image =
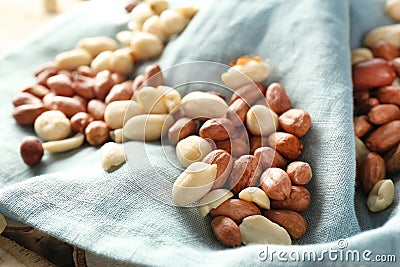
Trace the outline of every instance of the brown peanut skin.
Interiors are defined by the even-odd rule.
[[[255,150],[254,155],[254,156],[258,158],[263,168],[263,170],[267,169],[271,167],[284,168],[286,167],[287,163],[286,159],[278,152],[274,149],[270,147],[260,147]]]
[[[266,137],[260,136],[251,136],[249,141],[250,145],[250,154],[255,154],[256,149],[260,147],[266,147],[268,144],[268,139]]]
[[[270,109],[272,110],[279,115],[287,111],[291,108],[291,101],[287,95],[285,90],[283,86],[279,83],[272,83],[267,87],[266,94],[266,101]]]
[[[228,108],[226,116],[226,118],[232,121],[235,127],[243,126],[243,124],[246,118],[247,113],[250,108],[248,104],[242,99],[238,98],[240,99],[235,100]]]
[[[380,104],[375,106],[369,111],[368,116],[368,120],[372,123],[376,125],[379,125],[387,123],[394,120],[399,120],[400,118],[400,111],[399,107],[393,104]]]
[[[303,145],[299,138],[294,135],[289,133],[280,132],[276,132],[271,134],[268,138],[268,142],[270,147],[274,148],[284,156],[290,159],[296,159],[300,156],[302,151]]]
[[[400,143],[399,143],[394,147],[386,154],[384,158],[387,172],[391,173],[392,174],[396,174],[400,173]]]
[[[79,66],[76,71],[77,73],[77,74],[89,77],[94,77],[95,75],[94,71],[90,68],[92,67],[86,66]]]
[[[372,48],[372,52],[375,58],[381,58],[387,60],[391,60],[399,56],[399,51],[393,44],[386,42],[382,42],[384,41],[377,43],[377,45]]]
[[[219,149],[215,150],[214,150],[205,156],[202,161],[209,164],[216,164],[217,166],[217,171],[216,178],[214,182],[211,190],[222,188],[225,184],[231,172],[233,165],[233,161],[232,157],[227,151]]]
[[[24,92],[29,93],[41,99],[50,92],[48,88],[44,86],[38,84],[26,88],[21,91]]]
[[[41,99],[35,96],[30,93],[24,92],[19,92],[12,100],[12,102],[14,106],[15,107],[26,104],[29,104],[42,103]]]
[[[235,127],[232,122],[228,119],[224,118],[214,118],[206,121],[202,125],[199,130],[199,136],[205,139],[210,139],[215,141],[219,141],[228,139],[232,138],[235,132]]]
[[[271,200],[271,208],[274,209],[278,209],[291,210],[297,212],[302,212],[306,210],[310,204],[311,200],[311,195],[309,191],[303,186],[296,185],[291,187],[291,191],[289,197],[284,200],[279,201],[277,200]]]
[[[385,162],[381,156],[374,152],[369,152],[365,157],[360,169],[360,174],[359,179],[363,188],[364,192],[368,194],[372,189],[375,184],[379,181],[384,179],[386,175],[386,171]]]
[[[39,163],[44,154],[44,150],[42,146],[42,144],[39,139],[34,136],[26,136],[22,141],[20,147],[20,154],[25,164],[29,166],[33,166]]]
[[[266,218],[270,219],[272,222],[276,223],[287,230],[292,239],[298,239],[302,237],[306,233],[307,227],[307,223],[303,216],[298,213],[294,211],[286,210],[265,210],[263,214]]]
[[[44,112],[50,110],[41,103],[36,103],[34,104],[27,104],[19,106],[15,108],[12,115],[16,122],[20,125],[33,125],[36,118]]]
[[[233,157],[239,157],[243,155],[249,154],[249,150],[250,150],[249,146],[244,140],[240,139],[235,139],[231,140],[231,153]]]
[[[95,121],[96,120],[104,120],[104,116],[105,110],[107,105],[102,101],[97,99],[93,99],[89,101],[87,105],[87,109],[88,113],[92,115]]]
[[[101,121],[94,121],[90,123],[89,123],[85,130],[85,135],[87,142],[91,145],[95,146],[99,146],[103,144],[108,140],[110,128],[109,127],[105,122]]]
[[[261,165],[259,163],[257,158],[251,155],[243,155],[234,161],[232,171],[230,177],[228,181],[229,187],[234,194],[237,194],[245,188],[251,186],[259,186],[259,179],[261,175],[262,171]]]
[[[261,185],[261,189],[266,193],[269,198],[277,200],[282,200],[287,199],[291,191],[291,181],[287,173],[283,170],[279,168],[269,168],[263,172],[260,179]]]
[[[310,166],[307,162],[297,161],[295,161],[290,163],[287,167],[286,171],[291,180],[293,184],[300,185],[304,185],[308,183],[311,180],[312,176],[312,170]]]
[[[114,82],[111,76],[111,72],[108,70],[103,70],[98,73],[94,79],[94,94],[97,99],[104,100],[114,84]]]
[[[242,99],[247,105],[251,105],[260,98],[264,96],[266,91],[266,87],[264,84],[260,83],[251,83],[238,88],[232,96],[230,100],[229,105],[231,105],[238,99]]]
[[[172,125],[168,131],[168,137],[169,141],[172,145],[176,145],[179,141],[187,137],[196,133],[197,127],[195,120],[185,117],[179,119]]]
[[[364,136],[374,128],[374,127],[368,120],[368,116],[364,115],[357,117],[354,120],[354,128],[355,136],[359,137],[360,138]]]
[[[261,213],[259,209],[255,204],[239,199],[228,199],[215,209],[211,209],[210,213],[209,214],[213,217],[221,216],[225,216],[230,218],[237,223],[239,223],[246,217],[253,215],[261,215]]]
[[[147,67],[146,66],[145,72],[143,78],[144,79],[143,86],[147,86],[156,87],[160,86],[164,84],[164,78],[160,67],[158,64],[154,64]]]
[[[380,102],[380,103],[393,104],[400,106],[400,86],[386,86],[384,87],[378,88],[376,91],[376,95]],[[400,63],[400,58],[398,58],[399,60],[399,65]]]
[[[76,94],[88,100],[88,99],[92,99],[95,97],[94,90],[94,78],[85,76],[83,75],[77,75],[74,79],[74,90]]]
[[[69,76],[65,74],[57,74],[47,79],[47,87],[57,95],[70,97],[74,95],[74,90],[72,84],[72,82]]]
[[[71,130],[75,132],[80,132],[84,133],[87,126],[90,123],[95,120],[91,114],[84,112],[79,112],[77,113],[71,117],[70,122],[71,120]]]
[[[86,112],[86,107],[77,99],[68,97],[60,96],[55,96],[50,99],[49,104],[49,108],[55,110],[59,110],[63,112],[66,116],[70,118],[74,115],[79,112]]]
[[[396,120],[385,124],[381,126],[371,133],[366,140],[366,144],[368,148],[372,151],[382,152],[388,150],[393,147],[400,142],[400,120]]]
[[[227,247],[236,247],[240,246],[242,241],[241,234],[240,230],[238,226],[231,218],[224,216],[219,216],[214,218],[211,222],[211,226],[214,234],[218,240],[221,244]]]
[[[125,100],[129,100],[133,97],[132,82],[130,81],[126,81],[124,82],[119,84],[115,84],[111,89],[109,93],[105,99],[105,103],[108,104],[114,101]]]
[[[287,132],[293,134],[298,137],[302,137],[303,136],[308,132],[311,127],[311,118],[308,112],[302,109],[289,109],[289,110],[285,112],[280,116],[278,120],[280,125],[286,133]]]
[[[375,58],[363,61],[362,61],[353,65],[352,70],[353,85],[355,91],[364,90],[368,90],[373,88],[391,85],[396,76],[396,75],[392,67],[388,64],[386,60],[378,58]]]

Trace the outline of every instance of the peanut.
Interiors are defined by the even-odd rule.
[[[136,101],[130,100],[122,100],[118,101],[115,101],[108,104],[104,112],[104,119],[111,129],[122,128],[124,123],[128,120],[133,117],[144,113],[142,108]]]
[[[295,159],[299,157],[302,151],[303,145],[301,141],[296,136],[289,133],[280,132],[276,132],[271,134],[268,138],[268,142],[270,146],[274,148],[284,156],[290,159]]]
[[[400,142],[400,120],[395,120],[384,124],[370,134],[370,135],[366,140],[366,144],[369,149],[373,151],[377,151],[379,152],[388,150]]]
[[[253,202],[263,209],[270,209],[270,201],[268,197],[264,191],[257,187],[248,187],[244,189],[238,195],[240,199],[250,202]]]
[[[33,166],[39,163],[43,156],[44,152],[44,150],[41,143],[39,139],[33,136],[26,136],[22,141],[20,147],[20,153],[22,158],[26,165]]]
[[[41,115],[41,114],[49,109],[46,107],[41,103],[36,103],[34,104],[27,104],[19,106],[15,108],[12,115],[16,122],[21,125],[33,125],[37,117]]]
[[[220,97],[202,92],[196,91],[197,92],[192,92],[183,97],[181,102],[181,106],[186,115],[190,118],[204,119],[213,118],[220,118],[225,116],[228,108],[227,104]]]
[[[43,148],[48,151],[52,153],[57,153],[64,152],[75,149],[79,147],[84,143],[85,137],[83,133],[79,132],[74,136],[73,137],[61,140],[54,141],[50,141],[43,143]]]
[[[225,118],[217,118],[213,119],[209,119],[200,127],[199,132],[199,136],[206,139],[208,138],[212,140],[217,141],[229,139],[233,136],[235,131],[235,127],[231,121]]]
[[[231,198],[234,196],[233,193],[226,189],[217,189],[209,192],[203,197],[200,200],[198,209],[199,213],[202,217],[205,217],[211,210],[216,208],[222,204],[222,203]]]
[[[58,69],[71,70],[75,70],[80,66],[84,65],[88,65],[92,62],[92,57],[90,53],[83,49],[75,49],[69,51],[63,52],[59,54],[55,57],[56,64]]]
[[[124,151],[122,146],[117,144],[113,142],[110,142],[106,143],[101,147],[99,151],[100,155],[100,161],[103,169],[105,170],[109,170],[116,167],[120,166],[121,164],[125,162],[125,156]]]
[[[252,215],[260,215],[261,213],[258,207],[254,204],[250,202],[244,200],[238,199],[228,199],[216,208],[210,210],[210,214],[212,217],[223,216],[229,217],[237,223],[239,223],[245,218]]]
[[[277,83],[272,83],[267,87],[266,94],[266,101],[270,109],[274,111],[275,113],[280,114],[284,113],[285,112],[290,109],[292,104],[291,103],[290,99],[288,97],[284,88],[281,84]]]
[[[216,237],[220,243],[227,247],[237,247],[241,245],[242,239],[240,230],[238,226],[233,220],[228,217],[224,216],[218,216],[212,220],[211,225],[213,231]]]
[[[188,166],[184,172],[177,178],[173,185],[172,192],[173,199],[178,206],[186,206],[201,199],[203,197],[209,192],[216,177],[217,165],[213,164],[213,165],[202,162],[194,162]]]
[[[291,190],[291,181],[287,173],[283,170],[279,168],[270,168],[262,173],[260,180],[262,190],[266,193],[269,198],[277,200],[283,200],[289,197]]]
[[[374,212],[378,212],[384,210],[390,206],[393,202],[394,198],[394,185],[391,179],[386,179],[380,181],[375,184],[368,196],[367,201],[367,205],[370,211]]]
[[[289,235],[287,231],[282,227],[277,224],[272,222],[264,216],[258,215],[254,215],[246,218],[243,221],[239,226],[242,237],[242,243],[246,245],[254,243],[259,244],[268,244],[287,245],[291,245],[291,240]]]
[[[399,143],[394,147],[386,154],[384,158],[387,172],[394,174],[400,173],[400,143]]]
[[[237,194],[245,188],[251,186],[259,186],[259,180],[262,170],[257,158],[251,155],[243,155],[234,161],[232,170],[231,175],[228,181],[230,188],[232,188],[232,193]]]
[[[307,229],[307,223],[303,216],[296,212],[288,210],[265,210],[263,215],[272,221],[272,222],[276,223],[285,229],[286,229],[289,234],[293,239],[297,239],[303,237]]]
[[[217,189],[223,187],[227,180],[231,172],[233,165],[233,161],[231,156],[227,151],[219,149],[212,151],[204,157],[202,161],[209,164],[216,164],[217,166],[217,171],[216,178],[213,185],[212,189]]]
[[[369,111],[368,116],[368,120],[372,123],[376,125],[379,125],[387,123],[394,120],[399,120],[400,118],[400,108],[393,104],[380,104],[375,106]]]
[[[95,37],[90,37],[84,38],[79,41],[76,46],[76,48],[80,48],[85,50],[90,53],[90,55],[94,58],[99,54],[104,51],[113,51],[117,49],[118,48],[118,44],[111,38],[106,36],[97,36]]]
[[[254,155],[256,157],[257,157],[261,164],[264,170],[270,168],[270,167],[285,168],[287,164],[287,162],[285,158],[278,152],[274,149],[269,147],[260,147],[255,150]]]
[[[12,102],[14,106],[15,107],[27,104],[40,104],[43,102],[39,98],[30,93],[24,92],[20,92],[13,98]]]
[[[98,146],[103,144],[108,140],[109,136],[109,127],[105,122],[101,121],[92,121],[94,122],[89,123],[85,130],[85,136],[88,143],[94,146]]]
[[[268,136],[276,130],[278,123],[278,115],[274,112],[265,106],[259,105],[255,105],[249,109],[246,115],[246,125],[251,134],[256,135]]]
[[[279,124],[283,129],[286,132],[293,134],[298,137],[301,137],[305,135],[309,130],[311,126],[311,118],[308,112],[302,109],[289,109],[289,110],[285,112],[278,118]]]
[[[290,210],[298,212],[302,212],[305,211],[310,204],[311,200],[311,195],[309,191],[303,186],[292,186],[291,189],[289,197],[284,200],[271,200],[271,208],[276,209],[281,209]]]
[[[369,193],[375,184],[379,181],[384,179],[386,175],[386,171],[384,159],[381,156],[374,152],[369,152],[365,157],[360,170],[360,181],[363,188],[366,193]]]
[[[173,145],[175,145],[181,140],[189,136],[194,134],[196,132],[197,126],[196,122],[194,120],[187,118],[180,118],[169,128],[168,133],[169,142]]]
[[[50,110],[52,111],[47,111],[38,116],[34,123],[34,127],[35,133],[45,141],[51,141],[63,139],[69,135],[71,131],[71,125],[70,121],[63,112],[56,110]]]
[[[176,148],[176,154],[178,159],[182,166],[186,167],[195,162],[202,161],[204,157],[212,151],[212,147],[210,143],[206,140],[198,136],[193,135],[178,141]]]
[[[290,163],[287,167],[286,171],[291,180],[293,184],[301,185],[305,185],[306,184],[311,180],[312,176],[312,171],[310,165],[306,162],[299,161],[295,161]]]
[[[171,116],[164,114],[139,114],[141,115],[136,115],[127,120],[123,127],[123,131],[124,137],[131,140],[146,141],[154,141],[159,139],[166,134],[169,129],[173,123],[173,119]]]

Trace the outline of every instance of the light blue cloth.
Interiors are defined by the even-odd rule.
[[[224,249],[213,236],[209,218],[202,219],[195,208],[179,208],[165,204],[148,191],[146,185],[161,177],[159,173],[165,174],[168,180],[178,173],[162,156],[160,145],[150,144],[145,147],[148,159],[141,152],[142,144],[133,142],[129,144],[130,151],[139,151],[129,161],[137,160],[137,164],[123,166],[110,174],[101,170],[96,148],[90,147],[58,155],[47,154],[39,165],[33,168],[26,167],[19,156],[19,142],[25,135],[34,133],[30,128],[17,126],[11,117],[12,107],[10,100],[20,89],[35,82],[32,72],[42,64],[52,60],[57,53],[70,49],[83,37],[102,35],[112,36],[120,30],[125,29],[129,16],[124,12],[122,3],[93,1],[61,18],[31,39],[3,57],[0,62],[0,87],[2,91],[0,137],[2,147],[0,183],[0,202],[2,211],[43,231],[84,249],[116,259],[141,265],[165,266],[262,266],[271,263],[278,266],[309,266],[322,263],[326,266],[373,265],[362,256],[372,259],[377,255],[394,255],[400,261],[400,242],[399,177],[394,177],[396,194],[394,204],[385,211],[377,214],[369,213],[365,205],[365,195],[360,191],[354,192],[355,160],[352,117],[352,92],[349,42],[354,47],[360,46],[362,37],[370,28],[391,22],[383,14],[383,0],[323,1],[319,0],[221,1],[206,1],[200,11],[181,35],[168,43],[160,59],[161,68],[167,68],[175,64],[198,60],[226,63],[244,54],[261,56],[268,59],[273,71],[267,82],[280,81],[285,87],[295,107],[304,108],[311,114],[313,122],[312,129],[303,139],[305,148],[301,158],[312,165],[314,176],[308,187],[312,195],[312,203],[304,214],[308,224],[308,232],[292,246],[254,245],[231,249]],[[266,247],[270,256],[264,262],[259,259],[265,256]],[[170,193],[166,190],[157,193],[164,198]],[[173,156],[173,148],[167,147],[165,152]],[[306,260],[314,252],[317,260]]]

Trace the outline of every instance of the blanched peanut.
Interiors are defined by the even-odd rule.
[[[214,181],[216,177],[217,167],[216,163],[212,165],[202,162],[195,162],[190,165],[187,168],[176,180],[173,185],[172,191],[172,195],[175,202],[178,206],[186,206],[200,199],[208,193],[212,187]]]
[[[110,60],[113,56],[113,52],[111,51],[105,51],[103,52],[102,52],[94,58],[90,65],[90,66],[94,73],[98,74],[97,73],[104,70],[108,70],[110,67]]]
[[[374,212],[378,212],[384,210],[390,206],[393,202],[394,198],[394,185],[391,179],[385,179],[376,183],[369,194],[367,200],[367,205],[370,211]]]
[[[35,120],[34,127],[35,133],[44,140],[49,141],[54,140],[58,140],[66,138],[71,132],[71,127],[69,119],[65,115],[65,114],[60,111],[56,110],[50,110],[52,111],[47,111],[43,113]]]
[[[263,216],[259,215],[253,215],[243,219],[243,222],[239,226],[242,237],[242,243],[246,245],[247,244],[268,244],[287,245],[291,245],[291,240],[289,235],[287,231],[282,227]]]
[[[195,5],[187,5],[183,6],[177,7],[174,9],[185,17],[189,19],[191,19],[195,16],[199,9],[199,7]]]
[[[144,113],[159,114],[167,114],[168,112],[163,96],[164,92],[163,91],[153,87],[146,86],[137,91],[134,96],[134,100],[136,100],[143,109]]]
[[[142,108],[136,101],[130,100],[125,100],[121,101],[115,101],[108,104],[105,110],[104,117],[105,122],[108,124],[111,129],[123,128],[124,121],[125,122],[132,117],[144,113]]]
[[[265,136],[269,135],[275,131],[278,124],[278,115],[267,107],[262,105],[256,105],[251,107],[247,113],[246,118],[246,125],[249,131],[254,135],[260,135]]]
[[[145,32],[138,32],[133,35],[133,36],[130,43],[130,48],[131,48],[134,55],[135,59],[139,60],[152,58],[156,57],[160,55],[164,47],[163,43],[162,42],[157,35]]]
[[[120,129],[117,129],[110,131],[109,135],[112,140],[117,143],[122,143],[123,141],[123,133],[122,128],[118,128]]]
[[[351,62],[353,65],[357,63],[368,59],[372,59],[374,57],[371,50],[368,48],[359,48],[351,51]]]
[[[143,114],[134,116],[127,120],[123,127],[123,137],[131,140],[146,141],[154,141],[159,139],[168,132],[168,129],[172,126],[173,122],[173,118],[171,116],[164,114]]]
[[[75,149],[79,147],[84,143],[85,137],[83,133],[79,132],[74,136],[70,138],[61,140],[54,141],[50,141],[43,143],[43,148],[48,151],[52,153],[57,153],[64,152]]]
[[[211,209],[215,209],[225,201],[228,199],[232,198],[234,196],[233,193],[226,189],[217,189],[209,192],[203,197],[201,199],[199,203],[198,211],[201,216],[204,217],[209,213]]]
[[[76,70],[79,66],[86,65],[90,65],[91,61],[92,61],[92,57],[90,53],[83,49],[73,49],[75,50],[66,51],[59,54],[55,57],[56,64],[58,69],[69,70]]]
[[[100,161],[103,169],[105,170],[109,170],[122,164],[126,160],[125,157],[124,151],[122,145],[117,144],[113,142],[110,142],[106,143],[101,147],[99,151],[100,155]]]
[[[392,24],[390,25],[381,26],[376,28],[375,28],[369,32],[368,32],[363,41],[366,46],[372,48],[378,44],[379,42],[384,41],[392,44],[398,48],[400,47],[400,34],[399,36],[400,28],[400,24]]]
[[[228,69],[228,71],[222,74],[221,78],[223,82],[233,89],[237,89],[243,86],[252,82],[261,82],[269,76],[270,68],[267,62],[264,61],[260,62],[254,60],[250,60],[250,61],[243,65],[236,65]]]
[[[160,22],[162,26],[163,30],[163,32],[169,36],[172,35],[181,33],[187,25],[189,21],[189,20],[180,13],[175,10],[171,9],[170,9],[163,11],[160,16]]]
[[[179,141],[176,147],[176,154],[178,159],[182,166],[186,167],[195,162],[202,161],[204,157],[212,151],[212,147],[210,143],[206,140],[198,136],[193,135]]]
[[[116,34],[116,39],[124,46],[130,46],[130,42],[132,38],[133,34],[132,31],[121,31]]]
[[[149,5],[154,12],[158,15],[162,13],[164,10],[168,9],[168,2],[165,0],[145,0],[145,3],[149,4]]]
[[[156,15],[149,18],[145,21],[143,25],[142,30],[144,32],[150,33],[155,35],[163,42],[167,39],[167,35],[165,34],[163,30],[163,26],[159,16]]]
[[[181,96],[179,92],[177,90],[167,86],[158,86],[157,88],[158,90],[162,90],[164,92],[162,97],[168,112],[169,113],[173,112],[180,104],[181,102]]]
[[[99,54],[104,51],[113,51],[117,49],[118,49],[118,45],[115,41],[115,40],[109,37],[105,36],[98,36],[96,37],[90,37],[84,38],[79,41],[76,46],[76,48],[79,48],[84,49],[90,53],[93,58],[97,56]]]
[[[203,119],[225,117],[228,107],[225,101],[219,97],[215,95],[197,91],[196,92],[192,92],[183,97],[181,101],[181,106],[185,114],[190,118]]]
[[[140,28],[147,19],[154,15],[155,15],[154,11],[152,10],[150,5],[146,3],[142,2],[143,3],[138,4],[131,12],[132,21],[136,24],[137,24],[139,28],[135,30],[140,30]]]
[[[119,49],[115,51],[114,51],[109,59],[109,63],[108,63],[110,71],[118,73],[125,75],[127,75],[133,72],[134,67],[134,63],[132,58],[130,54],[131,53],[130,49]]]
[[[248,187],[244,189],[238,195],[240,199],[250,202],[253,202],[263,209],[270,209],[270,202],[268,197],[266,193],[261,189],[257,187]]]
[[[385,10],[388,15],[393,19],[399,21],[400,19],[400,1],[398,0],[386,0],[385,5]]]

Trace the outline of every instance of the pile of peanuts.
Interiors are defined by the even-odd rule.
[[[259,243],[291,244],[292,240],[300,238],[305,234],[307,227],[306,221],[300,213],[306,210],[311,200],[310,192],[305,187],[312,177],[311,165],[303,161],[296,160],[301,154],[303,147],[301,139],[311,127],[311,117],[305,110],[292,108],[291,101],[280,83],[272,83],[267,87],[261,83],[269,74],[269,65],[257,57],[251,58],[245,56],[238,59],[228,71],[221,76],[222,80],[236,89],[230,100],[228,105],[221,94],[214,92],[192,92],[183,97],[180,105],[176,107],[175,123],[168,129],[168,138],[171,144],[176,145],[176,154],[179,161],[186,168],[173,184],[172,195],[175,202],[179,207],[197,204],[200,215],[204,217],[209,213],[213,218],[211,224],[215,236],[224,246],[236,247],[242,244]],[[251,73],[246,80],[235,68],[244,73]]]
[[[135,63],[159,56],[168,37],[181,33],[199,8],[193,5],[168,9],[168,2],[164,0],[147,0],[138,4],[132,1],[126,8],[132,14],[132,21],[127,25],[131,30],[118,33],[116,37],[124,47],[120,49],[117,42],[110,37],[102,36],[84,38],[79,41],[74,49],[60,53],[55,58],[54,62],[47,64],[35,72],[37,83],[24,89],[14,97],[12,101],[14,106],[13,117],[18,124],[26,126],[33,126],[35,132],[38,137],[30,136],[23,139],[20,148],[21,155],[26,165],[33,166],[40,162],[45,150],[54,153],[63,152],[81,147],[85,140],[91,145],[100,146],[107,142],[110,138],[117,143],[122,143],[122,127],[126,109],[130,116],[146,113],[146,104],[140,103],[140,99],[148,99],[147,94],[155,94],[150,90],[143,90],[140,94],[135,94],[137,90],[143,86],[152,86],[156,87],[163,84],[162,76],[154,74],[160,73],[160,68],[157,64],[147,67],[143,75],[138,75],[133,81],[126,78],[133,73]],[[107,170],[124,162],[123,149],[114,143],[109,143],[99,151],[103,168]],[[130,101],[134,94],[141,107]],[[174,100],[172,95],[168,94],[170,106]],[[134,129],[129,129],[125,132],[127,137],[134,135],[129,132]],[[117,151],[119,156],[109,156]],[[125,120],[129,119],[128,115]]]
[[[394,185],[390,177],[400,174],[400,55],[400,43],[396,35],[400,33],[399,24],[383,26],[373,29],[364,38],[365,47],[352,50],[352,60],[353,90],[355,110],[354,126],[356,143],[357,169],[356,175],[363,190],[368,195],[366,203],[370,211],[377,212],[384,210],[392,204],[394,199]],[[395,1],[388,1],[388,7],[392,5]],[[387,11],[393,12],[392,8]]]

